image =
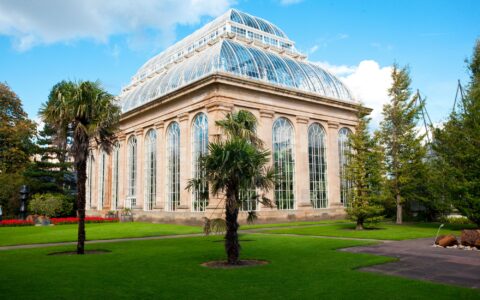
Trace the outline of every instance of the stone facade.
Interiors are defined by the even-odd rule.
[[[340,218],[345,214],[340,199],[338,132],[343,126],[353,131],[357,121],[357,105],[314,95],[277,87],[244,79],[240,80],[227,74],[217,74],[208,77],[154,102],[126,113],[122,116],[118,138],[119,146],[118,202],[117,209],[123,209],[127,195],[127,139],[134,134],[137,139],[137,156],[136,205],[132,209],[136,220],[183,223],[200,223],[203,217],[221,217],[224,209],[218,206],[219,199],[211,197],[206,212],[191,212],[192,193],[186,190],[187,179],[192,178],[192,121],[200,111],[208,116],[209,141],[221,134],[214,124],[229,112],[242,109],[250,111],[259,121],[258,133],[268,149],[272,149],[272,124],[278,117],[286,117],[294,127],[295,187],[295,210],[278,210],[274,208],[261,207],[258,211],[259,222]],[[319,123],[326,131],[326,144],[328,203],[327,208],[313,209],[310,200],[308,154],[308,126],[315,122]],[[170,212],[165,211],[166,163],[165,158],[166,144],[165,140],[166,129],[173,120],[180,124],[180,205],[177,211]],[[149,129],[155,129],[157,133],[157,173],[155,205],[151,211],[144,210],[144,137]],[[100,149],[93,147],[93,154],[95,158],[92,168],[91,206],[87,213],[91,215],[104,214],[112,208],[112,153],[107,156],[104,180],[105,184],[103,207],[98,207],[99,199],[99,165],[95,162],[99,162]],[[274,191],[270,191],[267,197],[274,200]],[[241,212],[239,220],[244,220],[245,212]]]
[[[346,87],[334,76],[314,64],[304,61],[306,57],[295,50],[293,44],[279,28],[264,20],[235,10],[231,10],[149,61],[141,68],[119,97],[123,112],[115,150],[107,155],[93,144],[91,157],[88,164],[87,207],[89,215],[102,215],[111,210],[132,208],[135,220],[199,224],[204,217],[223,217],[222,197],[210,195],[208,206],[199,209],[192,192],[186,189],[188,180],[194,176],[195,160],[193,153],[193,121],[202,112],[208,121],[208,140],[212,141],[223,134],[215,125],[216,121],[224,118],[227,113],[240,110],[250,111],[259,121],[257,132],[268,150],[272,150],[274,141],[272,127],[279,118],[292,126],[288,147],[289,155],[294,159],[287,162],[292,179],[286,186],[289,201],[287,206],[274,208],[257,206],[258,222],[339,218],[345,215],[340,188],[339,131],[345,128],[352,132],[355,128],[359,106],[354,100]],[[312,124],[319,124],[324,134],[321,174],[318,178],[326,178],[326,186],[322,185],[322,205],[312,205],[309,153],[309,129]],[[170,159],[168,130],[173,121],[178,135],[178,152],[179,162]],[[154,129],[155,143],[152,147],[147,136]],[[128,149],[136,149],[136,160],[132,160]],[[277,200],[273,190],[266,195],[268,199]],[[239,219],[244,222],[247,213],[241,211]]]

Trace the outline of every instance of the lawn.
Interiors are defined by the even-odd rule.
[[[220,237],[185,238],[88,245],[86,249],[105,249],[113,252],[105,254],[78,256],[48,256],[52,251],[72,250],[71,246],[3,251],[0,256],[0,295],[5,299],[95,299],[101,297],[134,299],[317,299],[480,299],[480,294],[478,290],[450,286],[359,271],[354,269],[364,266],[386,262],[393,259],[384,257],[334,251],[338,248],[366,244],[359,241],[316,239],[308,237],[300,237],[247,235],[242,237],[242,257],[269,260],[268,265],[230,270],[205,268],[199,264],[206,261],[224,259],[223,246]]]
[[[261,224],[249,224],[241,225],[240,228],[242,230],[254,229],[267,228],[279,227],[300,226],[320,225],[327,224],[335,224],[352,222],[347,220],[341,219],[334,219],[336,220],[332,220],[310,221],[295,221],[284,223]]]
[[[327,236],[338,237],[361,238],[371,239],[392,240],[400,240],[431,237],[433,238],[436,234],[439,224],[431,223],[421,223],[397,225],[388,223],[381,223],[372,228],[361,231],[355,230],[355,224],[352,223],[348,224],[335,224],[319,226],[312,226],[301,228],[286,228],[267,230],[261,232],[280,234],[293,234],[306,235]],[[473,227],[468,225],[447,225],[441,229],[440,234],[453,234],[458,236],[460,233],[460,229],[464,227]]]
[[[98,223],[86,224],[87,240],[113,239],[118,238],[155,236],[179,234],[202,233],[201,227],[166,224],[158,224],[135,222],[129,222],[127,223]],[[77,224],[73,225],[39,226],[17,227],[0,227],[0,246],[45,243],[77,241]]]

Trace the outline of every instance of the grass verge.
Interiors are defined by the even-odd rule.
[[[338,248],[366,244],[359,241],[317,239],[305,237],[267,236],[250,235],[242,237],[243,241],[242,258],[268,260],[269,264],[255,267],[232,269],[212,269],[201,266],[203,262],[225,258],[222,245],[216,242],[220,237],[187,238],[128,242],[97,245],[88,245],[86,249],[104,249],[112,252],[96,255],[49,256],[48,253],[69,250],[73,247],[38,248],[2,252],[0,256],[0,295],[6,299],[94,299],[104,295],[111,299],[123,298],[150,299],[154,298],[165,299],[403,299],[479,299],[480,293],[476,290],[370,273],[358,272],[355,268],[391,261],[391,258],[362,254],[356,254],[334,251]]]

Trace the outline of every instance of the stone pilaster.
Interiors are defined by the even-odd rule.
[[[144,206],[144,172],[144,129],[136,129],[135,134],[137,141],[137,147],[136,160],[137,164],[136,175],[137,175],[136,180],[136,205],[132,207],[135,209],[142,209]]]
[[[190,117],[188,113],[184,113],[179,116],[180,140],[180,192],[180,204],[178,208],[179,211],[189,211],[191,207],[191,192],[186,189],[188,181],[191,177],[191,144],[190,121],[189,123]]]
[[[165,191],[166,187],[166,162],[165,158],[166,152],[166,146],[165,133],[164,122],[162,121],[155,124],[157,135],[157,142],[156,169],[157,167],[156,173],[157,177],[156,178],[156,198],[155,202],[154,209],[165,209],[165,203],[166,195]]]
[[[310,201],[309,182],[308,140],[308,126],[309,118],[298,116],[296,117],[295,136],[295,174],[296,196],[297,209],[311,209],[312,205]]]
[[[338,136],[339,124],[335,122],[330,122],[329,120],[328,124],[327,141],[327,162],[328,186],[328,201],[329,207],[333,208],[342,206],[340,202],[340,180],[339,169]]]
[[[259,138],[263,141],[265,149],[270,150],[271,154],[269,164],[271,166],[273,166],[273,150],[272,133],[273,119],[274,115],[274,111],[268,110],[259,110],[260,118],[258,126],[258,134]],[[264,195],[272,201],[273,206],[275,206],[274,191],[273,187],[269,192]],[[266,206],[262,204],[260,210],[268,210],[275,209]]]
[[[215,125],[216,121],[224,119],[227,114],[232,112],[232,105],[221,102],[214,102],[207,105],[207,110],[209,137],[209,142],[212,142],[216,140],[222,139],[224,136],[219,127]],[[206,209],[209,215],[213,213],[219,215],[223,214],[225,203],[222,203],[224,199],[224,195],[217,195],[209,194],[209,200],[208,205]]]
[[[127,195],[127,153],[126,134],[119,134],[117,138],[120,147],[119,152],[119,162],[118,167],[119,165],[118,176],[118,202],[117,209],[121,209],[125,207],[125,202]]]

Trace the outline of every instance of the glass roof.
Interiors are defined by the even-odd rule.
[[[279,86],[316,94],[322,96],[347,101],[354,101],[353,97],[345,85],[337,78],[317,65],[312,63],[270,51],[264,47],[260,47],[237,40],[225,38],[220,38],[210,45],[188,57],[171,64],[162,71],[123,91],[119,98],[123,113],[129,111],[199,79],[215,73],[226,73],[236,76],[260,81]]]
[[[283,38],[287,39],[288,38],[282,30],[275,25],[265,20],[242,12],[234,9],[230,10],[230,20],[234,21],[234,22],[248,26],[277,36]]]

